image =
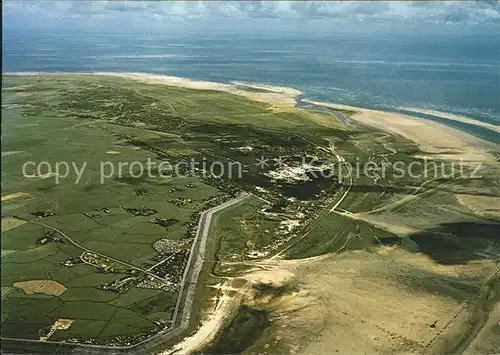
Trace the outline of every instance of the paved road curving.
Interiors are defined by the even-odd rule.
[[[57,353],[66,354],[70,352],[82,354],[101,354],[104,352],[108,354],[121,354],[125,353],[134,354],[149,354],[148,350],[158,346],[172,338],[181,334],[189,325],[198,279],[203,265],[206,249],[206,245],[211,221],[214,214],[224,209],[241,202],[253,195],[246,193],[201,213],[195,238],[192,245],[189,258],[183,276],[172,321],[172,326],[154,335],[135,345],[119,347],[87,344],[80,344],[48,341],[44,342],[30,339],[2,338],[2,343],[6,342],[10,345],[16,346],[17,349],[22,349],[22,344],[46,344],[54,347],[53,354]],[[80,245],[60,230],[42,223],[30,221],[52,229],[62,235],[71,243],[77,247],[95,253],[95,252]],[[115,259],[110,258],[111,260],[122,263],[140,270],[149,274],[148,271],[131,265]]]

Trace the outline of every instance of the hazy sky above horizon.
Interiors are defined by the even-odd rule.
[[[139,28],[146,31],[179,30],[183,31],[188,29],[249,31],[258,27],[260,31],[283,32],[291,30],[298,31],[309,28],[313,31],[322,29],[348,32],[369,31],[373,28],[407,31],[461,31],[473,28],[499,35],[500,7],[496,1],[415,1],[411,2],[395,1],[261,1],[176,1],[172,2],[128,1],[20,1],[5,0],[3,4],[3,23],[8,28],[31,28],[104,29],[120,32]]]

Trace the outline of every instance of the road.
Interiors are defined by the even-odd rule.
[[[188,327],[198,279],[202,268],[205,257],[207,239],[213,214],[240,202],[251,196],[251,194],[244,194],[236,198],[226,202],[202,213],[200,217],[196,235],[192,247],[189,259],[185,269],[177,302],[173,317],[173,324],[177,321],[178,314],[182,301],[182,294],[186,291],[186,296],[184,301],[184,305],[179,326],[183,330]]]
[[[148,353],[149,349],[156,347],[172,338],[181,334],[188,327],[191,316],[198,279],[202,268],[205,257],[206,247],[211,222],[214,214],[233,205],[241,202],[253,195],[246,193],[201,213],[195,237],[185,269],[172,320],[172,325],[168,328],[134,345],[121,347],[86,344],[79,344],[49,341],[43,342],[36,340],[29,339],[1,338],[3,342],[7,341],[11,344],[17,344],[18,349],[23,347],[18,344],[44,344],[60,347],[53,353],[68,353],[72,351],[83,354],[102,354],[104,350],[108,354],[121,354],[125,353],[134,354],[139,354]],[[60,230],[40,222],[26,220],[18,217],[14,217],[28,222],[40,225],[53,230],[58,233],[76,247],[141,271],[159,278],[158,276],[151,273],[147,270],[137,267],[116,259],[103,255],[84,247]]]
[[[69,236],[60,230],[56,228],[38,221],[34,221],[18,217],[12,216],[15,218],[24,221],[28,223],[39,225],[52,230],[59,234],[71,244],[77,248],[82,250],[86,252],[92,253],[101,257],[128,267],[142,272],[161,281],[162,283],[166,280],[152,273],[147,270],[128,263],[123,261],[95,251],[85,247],[74,240]]]
[[[325,217],[334,212],[340,205],[344,200],[351,189],[353,184],[352,174],[350,166],[346,165],[349,175],[349,186],[336,203],[324,214],[316,219],[313,223],[311,228],[303,235],[299,238],[271,257],[270,260],[275,260],[281,255],[293,246],[300,242],[310,234],[321,222]],[[335,155],[339,165],[339,176],[340,178],[342,164],[346,161],[344,157],[336,152],[333,146],[326,148],[316,144],[317,143],[311,142],[323,150]]]
[[[343,174],[342,167],[344,166],[347,168],[349,176],[349,186],[341,197],[336,203],[330,210],[330,212],[334,212],[343,201],[351,189],[353,184],[352,173],[350,166],[347,164],[342,164],[346,162],[345,158],[336,151],[333,145],[331,145],[327,148],[299,135],[303,139],[314,145],[320,149],[330,154],[332,154],[336,157],[338,164],[338,178],[340,183],[341,177],[342,172]]]
[[[447,181],[443,183],[422,192],[418,193],[425,185],[431,182],[438,181],[442,178],[438,178],[434,179],[428,180],[423,183],[416,189],[412,195],[405,196],[398,200],[369,211],[363,212],[365,214],[373,214],[378,213],[392,209],[403,205],[408,204],[418,199],[428,195],[433,192],[448,185],[456,183],[456,181],[460,179]]]
[[[344,193],[334,206],[330,209],[330,212],[334,212],[340,205],[344,200],[347,195],[351,189],[353,184],[352,174],[350,166],[346,163],[345,165],[348,171],[349,177],[349,185],[345,192]],[[344,157],[337,153],[335,151],[333,147],[329,147],[332,152],[337,158],[339,165],[339,177],[340,179],[342,173],[343,173],[342,169],[341,169],[344,164],[342,164],[346,161]]]

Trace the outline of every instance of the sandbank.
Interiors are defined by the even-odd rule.
[[[486,128],[495,132],[500,133],[500,125],[497,125],[473,119],[463,116],[445,112],[437,111],[438,110],[425,109],[409,107],[401,107],[397,109],[399,109],[412,112],[426,114],[442,118],[448,119],[465,123]]]
[[[303,92],[292,88],[269,85],[241,83],[242,82],[223,83],[195,80],[179,77],[145,73],[130,73],[108,72],[67,73],[61,72],[50,73],[40,72],[13,72],[11,73],[4,73],[4,75],[92,75],[111,76],[137,80],[149,83],[180,87],[192,89],[222,91],[246,97],[258,101],[269,103],[274,105],[295,106],[296,102],[295,98]],[[243,86],[266,90],[266,92],[260,92],[248,91],[241,88]]]
[[[498,150],[498,145],[479,138],[465,132],[427,119],[409,116],[403,114],[362,108],[325,102],[321,102],[310,100],[302,100],[305,102],[335,109],[352,110],[358,112],[350,116],[351,119],[363,125],[404,137],[416,143],[423,153],[420,157],[426,157],[434,159],[453,160],[463,160],[467,162],[496,162],[495,157],[489,152]]]

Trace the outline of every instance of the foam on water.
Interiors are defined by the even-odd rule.
[[[223,38],[199,36],[155,34],[140,36],[111,33],[65,33],[45,31],[3,32],[3,72],[43,71],[86,72],[90,71],[143,72],[221,82],[241,81],[293,87],[304,92],[304,98],[370,108],[393,109],[400,107],[414,107],[454,113],[495,124],[500,120],[499,84],[500,80],[498,43],[495,37],[476,38],[465,40],[442,36],[420,38],[379,38],[333,37],[302,38],[295,36],[286,38],[239,36],[228,34]]]

